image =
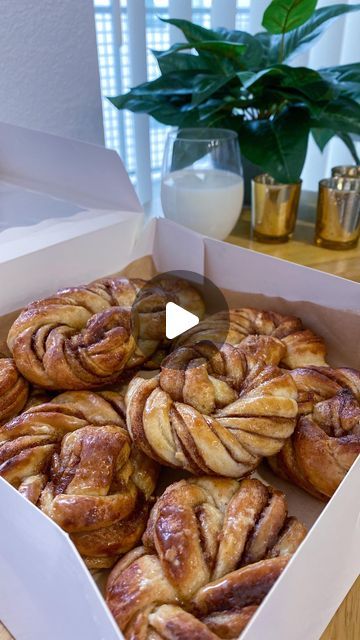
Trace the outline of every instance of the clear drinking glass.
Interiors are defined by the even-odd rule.
[[[169,132],[164,153],[161,189],[161,200],[164,213],[166,217],[198,232],[219,239],[224,239],[232,230],[240,214],[243,203],[244,182],[238,137],[235,131],[216,128],[188,128]]]

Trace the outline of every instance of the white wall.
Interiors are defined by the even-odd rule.
[[[103,129],[93,4],[92,0],[0,0],[0,120],[96,143],[103,144]]]

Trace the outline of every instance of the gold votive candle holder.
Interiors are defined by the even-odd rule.
[[[356,246],[358,242],[360,233],[360,179],[341,177],[332,177],[332,178],[321,180],[319,184],[315,238],[315,243],[319,246],[332,249],[350,249]]]
[[[295,226],[301,189],[301,180],[295,183],[288,184],[276,182],[274,178],[267,174],[262,174],[252,179],[252,233],[254,238],[262,242],[273,243],[287,242],[294,230]]]
[[[355,178],[360,179],[360,165],[341,165],[331,168],[331,175],[334,177],[342,177]]]

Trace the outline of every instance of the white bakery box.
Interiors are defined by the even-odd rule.
[[[5,315],[33,299],[53,292],[57,288],[89,281],[94,278],[117,272],[136,260],[144,268],[142,257],[151,256],[157,272],[187,269],[205,275],[229,294],[232,302],[239,306],[251,304],[299,315],[309,327],[325,337],[328,344],[331,364],[360,367],[360,285],[346,280],[200,236],[164,219],[152,219],[144,226],[144,217],[130,181],[117,154],[99,147],[0,123],[0,221],[4,210],[24,216],[24,227],[0,232],[0,274],[1,286],[0,315]],[[0,478],[0,619],[17,640],[114,640],[122,637],[94,581],[67,535],[55,524]],[[301,490],[279,480],[267,470],[259,472],[264,479],[285,491],[289,504],[289,513],[298,517],[310,528],[309,534],[241,636],[241,640],[317,640],[360,572],[360,462],[359,458],[329,503],[324,505]],[[54,218],[34,225],[32,214],[38,212],[38,205],[45,216]]]

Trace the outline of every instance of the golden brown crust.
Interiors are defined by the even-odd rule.
[[[285,440],[293,432],[297,413],[296,388],[290,374],[276,366],[285,350],[278,338],[263,336],[250,336],[238,347],[226,343],[219,349],[214,343],[204,342],[174,350],[162,363],[160,375],[149,380],[135,378],[130,382],[126,396],[128,429],[135,445],[150,457],[168,466],[184,468],[197,475],[204,473],[238,478],[247,474],[257,466],[261,458],[279,451]]]
[[[219,637],[225,640],[231,640],[234,638],[238,638],[240,634],[244,629],[258,608],[256,604],[243,607],[240,611],[232,611],[227,610],[210,614],[202,619],[203,623]]]
[[[199,590],[194,598],[190,601],[190,608],[195,615],[201,618],[209,615],[214,612],[219,612],[229,610],[240,610],[244,607],[259,605],[265,596],[269,591],[289,560],[290,556],[285,555],[276,558],[266,559],[249,565],[226,575],[225,577],[210,583]]]
[[[114,382],[126,367],[138,366],[149,360],[163,341],[165,322],[165,305],[169,298],[183,306],[198,309],[198,313],[203,314],[203,304],[199,295],[188,283],[179,279],[163,278],[154,285],[143,280],[114,277],[101,279],[88,285],[61,290],[51,297],[33,302],[25,308],[9,330],[8,344],[19,369],[28,380],[40,386],[50,389],[95,389]]]
[[[189,613],[178,607],[171,605],[163,605],[149,615],[149,627],[154,630],[159,634],[159,638],[166,640],[187,640],[190,638],[193,640],[217,640],[218,636],[211,632],[206,625]]]
[[[114,306],[117,291],[124,293],[124,283],[120,280],[117,287],[107,289],[97,284],[60,291],[52,297],[31,303],[20,315],[9,330],[8,345],[19,368],[25,377],[40,386],[50,389],[78,389],[95,388],[114,381],[124,368],[127,361],[135,348],[135,342],[131,330],[131,316],[129,307]],[[131,293],[134,300],[139,286],[128,281],[123,299],[128,300]]]
[[[295,483],[316,497],[325,500],[331,497],[357,457],[360,453],[360,372],[346,368],[338,369],[312,367],[308,369],[302,368],[291,372],[299,393],[299,419],[293,435],[285,444],[282,450],[274,457],[269,459],[270,465],[275,472],[282,477]]]
[[[16,366],[15,361],[11,358],[0,358],[0,426],[21,412],[25,406],[27,402],[29,394],[29,384],[20,373]]]
[[[95,568],[110,566],[121,554],[126,552],[138,542],[144,530],[148,513],[148,504],[156,484],[157,469],[155,464],[133,448],[125,426],[123,415],[123,398],[115,392],[109,391],[98,393],[86,391],[75,391],[61,394],[48,403],[31,407],[17,418],[0,428],[0,474],[69,533],[90,567]]]
[[[304,528],[295,518],[288,518],[286,501],[283,494],[255,479],[247,479],[240,482],[222,478],[201,477],[197,479],[183,480],[168,487],[152,509],[143,541],[144,546],[133,550],[118,562],[110,574],[106,590],[106,600],[118,624],[128,640],[150,639],[154,631],[161,638],[231,638],[230,629],[242,629],[307,533]]]
[[[286,316],[270,311],[263,311],[251,308],[240,308],[214,314],[180,336],[176,343],[176,347],[193,344],[202,340],[208,340],[222,343],[227,342],[234,345],[241,343],[246,336],[253,335],[264,335],[278,338],[282,342],[285,349],[282,359],[282,364],[291,369],[296,367],[313,365],[318,366],[325,365],[326,347],[323,339],[309,330],[304,328],[300,319],[293,316]]]
[[[50,480],[41,494],[39,502],[40,507],[65,530],[70,533],[96,530],[109,526],[113,522],[126,517],[134,510],[137,494],[135,486],[128,486],[129,475],[132,471],[128,464],[130,453],[130,443],[125,430],[115,426],[88,426],[67,435],[62,440],[60,453],[53,455],[50,472]]]

